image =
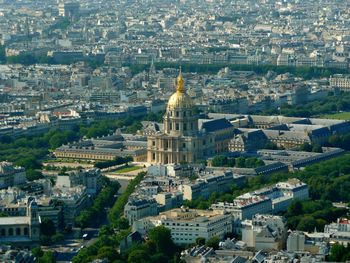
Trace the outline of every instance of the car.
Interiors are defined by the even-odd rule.
[[[88,233],[84,233],[86,234],[83,234],[82,238],[85,240],[86,240],[90,239],[90,235]]]

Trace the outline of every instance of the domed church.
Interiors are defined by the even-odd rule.
[[[147,143],[147,161],[150,163],[158,163],[162,164],[186,162],[190,163],[205,159],[206,157],[214,154],[215,144],[214,139],[214,135],[198,128],[198,116],[195,109],[195,106],[192,100],[185,90],[185,83],[180,70],[180,74],[177,78],[176,92],[170,97],[163,120],[164,127],[163,131],[148,136]]]

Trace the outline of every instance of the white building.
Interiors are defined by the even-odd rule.
[[[139,197],[135,198],[130,198],[124,208],[124,215],[128,220],[130,225],[131,225],[136,221],[143,218],[150,216],[157,215],[158,213],[158,206],[156,200],[153,198],[144,198]]]
[[[64,216],[64,224],[73,223],[75,219],[80,213],[83,210],[88,207],[89,201],[89,197],[86,191],[86,187],[82,185],[80,185],[73,187],[55,187],[52,192],[51,198],[60,201],[64,204],[63,208]]]
[[[304,200],[308,198],[309,198],[309,193],[307,184],[306,184],[295,178],[291,179],[287,180],[289,181],[277,183],[276,186],[283,194],[285,196],[290,196],[294,198],[292,199],[299,200]]]
[[[226,213],[215,211],[199,210],[195,210],[182,208],[178,208],[165,212],[159,214],[158,216],[148,217],[134,222],[133,226],[133,230],[139,232],[144,235],[152,228],[162,225],[170,230],[173,241],[177,244],[191,244],[195,243],[197,238],[203,238],[207,240],[217,235],[219,238],[223,238],[226,233],[232,233],[232,216]]]
[[[242,241],[246,243],[248,247],[253,248],[258,251],[259,250],[279,250],[283,248],[286,238],[286,223],[283,217],[279,216],[267,215],[263,215],[257,214],[250,220],[244,220],[242,223]]]
[[[15,166],[13,166],[13,164],[9,162],[1,162],[0,165],[0,189],[8,188],[8,187],[20,185],[26,183],[26,176],[25,169],[21,167]]]
[[[329,234],[330,242],[333,243],[340,243],[346,246],[350,245],[350,223],[349,219],[343,218],[338,218],[337,222],[329,224],[330,225],[325,225],[324,232],[325,233]]]
[[[295,231],[290,233],[287,239],[287,251],[293,252],[300,251],[304,251],[305,249],[305,235],[303,232]]]
[[[201,197],[206,199],[214,192],[219,193],[224,192],[230,190],[230,187],[239,179],[236,179],[231,171],[224,172],[219,172],[214,174],[209,174],[198,179],[194,182],[190,182],[179,185],[179,191],[181,191],[185,200],[193,200]]]
[[[67,172],[67,175],[61,175],[57,176],[57,178],[56,187],[60,188],[61,187],[74,187],[80,185],[86,186],[86,190],[88,194],[97,194],[99,191],[101,187],[100,181],[102,176],[100,170],[98,169],[82,169],[78,171],[71,171]]]
[[[235,208],[232,212],[235,219],[243,220],[246,219],[252,219],[255,214],[267,214],[272,212],[272,203],[271,199],[265,196],[257,196],[250,194],[252,193],[248,193],[238,197],[234,200],[234,204]]]
[[[158,193],[155,197],[156,202],[160,205],[159,208],[160,211],[164,211],[179,207],[180,206],[182,205],[183,201],[183,194],[178,192],[173,193],[167,192],[160,192],[162,193]]]

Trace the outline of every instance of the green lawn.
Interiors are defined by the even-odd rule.
[[[125,167],[118,169],[112,172],[117,173],[125,173],[141,169],[142,168],[144,167],[141,166],[129,166]]]
[[[339,113],[329,114],[321,116],[321,118],[335,119],[346,120],[350,120],[350,112],[341,112]]]

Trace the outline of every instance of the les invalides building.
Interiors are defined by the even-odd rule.
[[[163,118],[164,127],[163,131],[148,136],[147,143],[147,161],[150,163],[158,163],[162,164],[188,162],[186,163],[190,163],[205,159],[206,157],[214,154],[215,146],[214,135],[198,128],[198,116],[195,109],[195,105],[189,95],[186,94],[184,81],[181,72],[177,78],[177,83],[176,92],[170,97],[165,114]]]

